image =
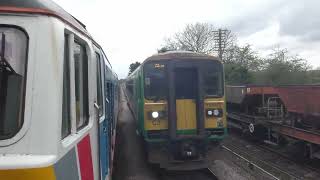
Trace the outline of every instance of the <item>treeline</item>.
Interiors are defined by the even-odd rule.
[[[302,58],[297,55],[292,55],[285,49],[274,49],[272,53],[264,57],[259,56],[255,51],[254,52],[249,44],[243,47],[235,46],[226,51],[222,59],[224,61],[225,67],[226,80],[227,84],[237,85],[244,84],[272,85],[304,84],[313,84],[320,83],[320,70],[312,70],[305,59]]]
[[[275,49],[268,55],[263,57],[258,54],[258,52],[254,51],[250,45],[241,46],[237,44],[236,37],[230,30],[227,30],[223,40],[223,48],[221,53],[225,68],[226,83],[230,85],[255,84],[268,85],[306,84],[320,84],[320,70],[313,70],[306,60],[297,55],[292,55],[292,52],[288,52],[288,50],[279,48]],[[213,25],[205,23],[198,23],[194,24],[188,24],[183,31],[177,33],[171,37],[165,40],[165,44],[157,52],[162,52],[176,50],[183,50],[216,55],[217,51],[215,39],[215,33],[217,30]]]

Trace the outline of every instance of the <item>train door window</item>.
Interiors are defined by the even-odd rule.
[[[111,82],[110,85],[110,92],[111,98],[110,102],[111,108],[111,114],[110,115],[112,123],[112,127],[114,128],[114,123],[115,125],[114,120],[114,86]]]
[[[186,68],[176,68],[175,71],[175,94],[177,99],[195,99],[197,94],[197,73],[196,69]]]
[[[113,105],[112,107],[113,101],[112,88],[112,84],[113,83],[109,82],[107,84],[107,88],[108,102],[109,100],[108,105],[108,115],[111,125],[113,122]]]
[[[62,139],[69,135],[71,132],[71,124],[70,105],[70,71],[69,49],[69,43],[68,36],[66,33],[65,37],[64,52],[64,56],[63,75],[63,95],[62,114],[62,124],[61,133]]]
[[[80,42],[75,41],[74,44],[73,49],[74,57],[75,79],[75,89],[76,111],[76,124],[77,130],[78,130],[87,125],[89,120],[89,116],[88,95],[88,58],[86,53],[86,49],[84,45],[79,43]]]
[[[109,119],[110,117],[109,109],[110,107],[110,103],[109,105],[110,101],[109,94],[108,88],[109,90],[109,84],[106,80],[105,85],[106,88],[105,89],[106,93],[105,91],[106,95],[106,108],[105,106],[106,112],[106,118]]]
[[[99,116],[102,116],[104,111],[102,110],[104,109],[103,104],[103,98],[102,85],[102,81],[101,64],[101,59],[99,53],[96,52],[96,56],[97,72],[96,70],[97,74],[97,104],[98,104],[100,108],[99,109]]]
[[[26,69],[27,59],[27,50],[28,38],[26,33],[18,28],[12,27],[0,26],[0,140],[8,139],[12,137],[21,129],[23,122],[23,114],[25,86]]]

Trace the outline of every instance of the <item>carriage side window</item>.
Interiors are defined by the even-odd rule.
[[[207,64],[203,71],[204,84],[204,88],[206,96],[220,97],[223,96],[224,92],[223,73],[223,68],[221,64],[213,62],[212,62],[208,64]]]
[[[64,50],[64,54],[63,73],[63,95],[62,114],[62,124],[61,133],[62,139],[68,136],[71,132],[71,125],[70,106],[70,69],[69,64],[70,66],[69,53],[69,47],[68,36],[66,33],[65,37]]]
[[[81,129],[82,128],[88,124],[89,118],[88,94],[88,57],[86,53],[86,49],[84,45],[79,43],[76,41],[74,42],[73,51],[74,55],[75,77],[75,89],[76,111],[76,122],[77,130]]]
[[[113,83],[110,83],[110,107],[111,105],[110,117],[112,126],[113,128],[115,124],[114,113],[115,108],[114,107],[114,87]]]
[[[103,106],[103,99],[102,86],[102,82],[101,65],[101,59],[99,53],[96,53],[96,57],[97,71],[96,70],[97,74],[97,103],[99,106],[100,107],[99,112],[99,116],[102,116],[103,114],[104,107]]]
[[[133,93],[134,86],[132,78],[131,80],[127,81],[126,86],[129,92],[130,92],[130,96],[132,96],[134,92]]]
[[[113,127],[113,117],[114,113],[113,115],[114,110],[113,101],[113,94],[112,90],[113,86],[111,82],[109,82],[111,81],[107,82],[107,89],[108,105],[107,110],[108,118],[110,122],[112,127]]]
[[[21,128],[23,123],[24,107],[25,79],[26,76],[27,50],[28,37],[27,37],[26,33],[16,28],[10,27],[1,26],[0,29],[0,140],[8,139],[14,136]]]

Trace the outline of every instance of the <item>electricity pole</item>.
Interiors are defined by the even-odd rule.
[[[222,60],[223,52],[225,48],[226,44],[226,37],[228,30],[226,29],[218,29],[217,31],[213,31],[214,33],[214,38],[215,44],[214,48],[218,53],[218,57],[219,55],[220,60]]]

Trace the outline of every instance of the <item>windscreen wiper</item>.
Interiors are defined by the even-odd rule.
[[[9,68],[9,72],[11,72],[15,74],[16,74],[16,73],[12,67],[8,62],[5,57],[5,46],[6,36],[3,32],[2,34],[1,43],[1,52],[0,59],[1,57],[0,62],[0,70],[4,70],[8,71]]]

